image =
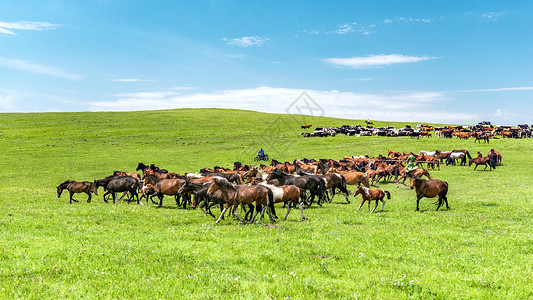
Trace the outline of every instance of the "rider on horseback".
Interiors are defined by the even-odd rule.
[[[411,154],[407,159],[407,165],[405,169],[406,174],[408,178],[411,178],[412,176],[413,171],[414,171],[420,167],[416,166],[416,158],[412,152]]]

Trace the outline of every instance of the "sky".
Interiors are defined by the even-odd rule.
[[[244,109],[275,113],[295,113],[292,109],[310,103],[317,109],[297,110],[302,113],[352,119],[465,124],[476,124],[482,120],[502,125],[533,124],[533,74],[533,1],[498,0],[486,1],[444,0],[422,1],[334,1],[242,1],[220,0],[202,1],[73,0],[18,1],[0,0],[0,112],[28,112],[121,111],[211,107]]]

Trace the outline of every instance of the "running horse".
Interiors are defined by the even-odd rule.
[[[70,205],[73,201],[75,202],[79,202],[73,198],[73,193],[85,193],[89,196],[87,202],[90,203],[91,201],[91,193],[98,195],[97,189],[97,185],[93,182],[86,181],[80,182],[68,180],[60,184],[57,188],[57,197],[59,198],[64,190],[67,189],[70,195]]]
[[[448,183],[442,180],[434,179],[427,180],[419,178],[413,177],[411,180],[410,189],[416,189],[417,203],[416,211],[419,211],[419,203],[420,199],[424,197],[431,198],[438,196],[438,205],[436,210],[438,211],[441,206],[445,203],[448,211],[450,208],[446,197],[448,190]]]
[[[391,199],[390,193],[387,191],[380,189],[376,189],[370,190],[372,189],[362,186],[358,186],[355,191],[354,193],[354,197],[361,193],[363,200],[356,212],[358,212],[363,205],[364,203],[368,201],[368,207],[369,213],[373,213],[377,207],[380,201],[383,203],[381,211],[382,213],[385,203],[386,203],[384,199],[385,195],[387,196],[387,199]],[[370,211],[370,205],[372,201],[376,201],[376,205],[372,211]]]
[[[219,222],[230,207],[234,207],[235,216],[245,224],[246,220],[241,218],[238,214],[238,205],[243,204],[251,204],[255,202],[256,206],[256,214],[254,215],[249,223],[253,223],[260,209],[261,210],[261,214],[257,222],[261,220],[266,210],[272,222],[275,222],[274,218],[271,213],[271,208],[273,205],[273,195],[271,190],[264,186],[260,185],[235,185],[225,180],[221,180],[213,177],[213,183],[209,186],[207,194],[212,196],[215,192],[220,191],[226,204],[220,216],[215,223]]]

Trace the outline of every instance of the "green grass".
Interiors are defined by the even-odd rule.
[[[184,109],[152,112],[93,113],[0,114],[0,140],[2,147],[0,183],[0,298],[202,298],[283,298],[300,299],[323,298],[419,298],[423,299],[488,298],[526,299],[533,297],[533,256],[531,178],[533,140],[492,140],[489,145],[467,141],[430,138],[421,139],[373,137],[302,138],[300,125],[339,126],[345,124],[365,124],[361,121],[266,114],[240,110]],[[235,160],[249,165],[260,146],[273,158],[283,161],[299,158],[341,158],[345,155],[386,154],[388,150],[403,151],[468,149],[474,156],[478,150],[485,155],[491,147],[502,152],[503,165],[492,172],[475,171],[471,168],[444,166],[432,176],[449,182],[449,200],[452,210],[435,212],[434,200],[422,199],[420,212],[415,212],[414,190],[389,184],[378,184],[393,194],[383,213],[368,214],[366,208],[355,214],[360,198],[347,205],[340,196],[322,208],[314,207],[303,211],[310,221],[299,221],[299,212],[293,211],[286,222],[276,222],[277,227],[267,227],[268,221],[246,226],[230,217],[217,224],[198,210],[178,209],[170,198],[166,198],[164,209],[127,203],[105,204],[100,194],[89,205],[82,194],[74,196],[81,201],[69,206],[67,194],[57,199],[55,186],[68,179],[81,181],[103,178],[116,170],[133,171],[139,162],[152,163],[175,172],[196,172],[202,167],[231,166]],[[375,122],[376,126],[391,125],[404,127],[405,123]],[[284,209],[277,207],[278,215],[283,215]]]

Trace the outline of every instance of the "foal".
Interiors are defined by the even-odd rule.
[[[368,209],[370,213],[370,205],[371,201],[375,200],[376,204],[374,208],[371,212],[372,213],[374,212],[378,205],[380,200],[383,203],[381,211],[382,213],[385,203],[386,203],[384,199],[385,195],[387,195],[387,199],[391,199],[389,191],[385,191],[381,189],[376,189],[372,190],[368,188],[363,186],[358,186],[354,193],[354,197],[361,193],[363,200],[356,212],[358,212],[365,202],[368,201]]]

